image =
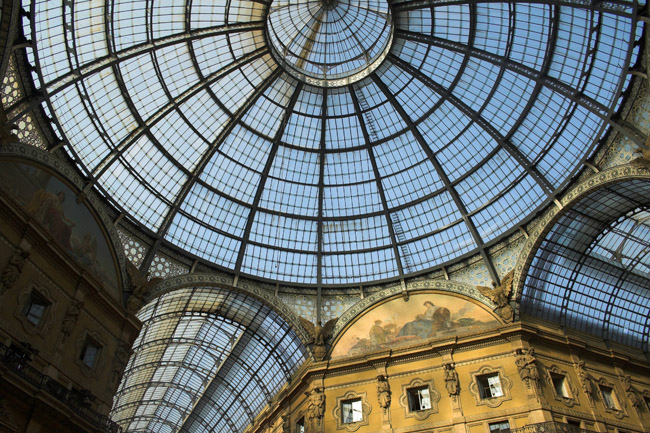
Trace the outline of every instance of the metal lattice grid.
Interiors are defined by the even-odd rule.
[[[522,293],[520,311],[532,315],[647,351],[650,332],[650,289],[649,257],[650,249],[649,201],[650,183],[646,181],[628,181],[596,191],[583,199],[561,217],[546,236],[531,263]]]
[[[306,359],[306,349],[296,334],[283,319],[267,306],[249,296],[211,287],[197,287],[177,290],[163,295],[145,306],[138,314],[143,327],[133,346],[133,352],[114,400],[111,418],[129,432],[174,433],[180,431],[226,431],[241,432],[255,417]]]
[[[390,4],[392,43],[380,66],[366,77],[343,87],[324,88],[293,78],[269,47],[268,18],[272,10],[267,2],[241,1],[221,5],[205,1],[153,3],[115,0],[90,8],[87,2],[25,1],[24,29],[36,48],[26,54],[37,70],[36,85],[45,96],[44,109],[53,116],[53,127],[71,144],[65,147],[92,184],[148,234],[190,255],[236,274],[297,285],[353,285],[423,273],[480,252],[493,279],[498,279],[486,251],[556,197],[593,151],[610,124],[629,79],[627,72],[636,62],[642,29],[636,22],[638,2],[571,3],[548,0],[533,3],[396,1]],[[305,43],[302,51],[316,53],[315,44]]]

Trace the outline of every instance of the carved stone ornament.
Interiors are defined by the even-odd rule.
[[[111,366],[111,388],[116,390],[123,376],[126,365],[132,352],[130,348],[127,344],[123,342],[119,342],[115,352]]]
[[[468,388],[470,393],[475,397],[476,405],[479,406],[484,405],[493,408],[500,406],[503,402],[512,399],[511,394],[512,380],[506,376],[503,366],[495,367],[488,365],[482,367],[478,370],[471,373],[472,380],[470,383]],[[487,375],[498,378],[499,385],[501,391],[501,395],[491,396],[482,396],[480,391],[479,380]]]
[[[151,291],[152,287],[162,281],[162,278],[157,277],[149,279],[149,273],[143,273],[129,261],[127,263],[127,271],[129,275],[131,283],[131,294],[127,301],[127,309],[133,314],[137,313],[144,304],[147,297]]]
[[[9,412],[7,405],[7,400],[0,398],[0,431],[4,432],[13,433],[18,431],[18,427],[15,423],[14,419]]]
[[[635,153],[641,155],[629,163],[634,166],[646,168],[650,168],[650,134],[646,139],[644,145],[639,145]]]
[[[420,378],[416,378],[407,384],[402,385],[402,391],[399,400],[399,404],[404,410],[405,418],[414,418],[420,421],[424,420],[431,415],[439,412],[439,408],[438,403],[441,397],[440,393],[436,390],[433,379],[425,380]],[[409,390],[417,389],[419,388],[425,388],[428,390],[429,398],[429,408],[413,411],[411,409],[409,402]]]
[[[628,375],[623,378],[623,382],[624,390],[628,399],[630,402],[631,406],[635,408],[635,409],[639,409],[641,405],[641,400],[631,382],[631,377]]]
[[[98,332],[87,330],[82,333],[76,341],[75,347],[76,351],[70,355],[73,356],[74,361],[79,367],[83,375],[87,377],[97,377],[103,368],[106,362],[105,350],[106,344]],[[82,361],[81,355],[88,337],[92,338],[101,347],[96,355],[94,364],[91,368]]]
[[[377,378],[377,395],[379,406],[386,413],[390,407],[391,403],[391,392],[387,377],[383,375],[379,375]]]
[[[332,337],[334,328],[338,319],[338,318],[331,319],[322,326],[320,321],[315,324],[302,317],[298,317],[303,327],[307,332],[310,337],[312,345],[312,351],[315,361],[321,361],[324,359],[327,352],[327,348],[326,344]]]
[[[280,433],[291,433],[290,422],[290,418],[289,414],[285,413],[284,413],[280,415]]]
[[[38,285],[32,282],[18,295],[18,305],[14,315],[18,320],[22,326],[23,330],[28,334],[33,335],[39,335],[43,337],[51,330],[55,319],[54,314],[57,303],[47,287]],[[43,301],[48,304],[41,313],[41,316],[37,323],[34,322],[28,318],[28,311],[32,296],[38,292],[38,297]]]
[[[61,334],[62,336],[60,346],[64,345],[74,329],[84,305],[82,301],[76,299],[72,299],[71,303],[66,312],[62,322]]]
[[[358,393],[353,391],[349,391],[342,396],[337,397],[336,405],[332,412],[333,416],[337,422],[337,430],[345,430],[351,432],[358,430],[361,427],[369,424],[369,415],[372,409],[369,403],[368,404],[366,393]],[[360,421],[350,422],[344,422],[344,415],[342,412],[342,404],[347,401],[352,400],[356,400],[360,400],[362,409],[362,418]]]
[[[308,392],[304,392],[308,397],[308,402],[309,400],[306,416],[306,420],[310,425],[313,421],[320,427],[325,411],[325,396],[322,388],[317,387]]]
[[[444,375],[445,373],[445,386],[449,395],[454,397],[459,395],[460,389],[460,384],[459,380],[458,375],[455,369],[455,365],[453,363],[445,364]]]
[[[21,274],[24,266],[30,253],[19,248],[18,247],[12,255],[4,269],[0,275],[0,297],[9,290],[12,289],[16,281]]]
[[[515,358],[515,363],[517,367],[520,377],[529,389],[531,385],[539,388],[540,376],[534,353],[534,348],[524,349],[517,349],[514,354]]]
[[[591,405],[592,403],[593,405],[594,397],[592,379],[586,371],[584,361],[579,361],[577,365],[576,364],[576,369],[582,391],[584,392],[588,399]]]
[[[514,321],[514,310],[509,303],[510,297],[512,293],[514,270],[510,270],[503,278],[500,285],[498,285],[492,281],[493,289],[485,286],[478,286],[476,287],[479,292],[491,300],[497,307],[496,312],[507,323]]]
[[[568,407],[572,407],[579,403],[577,399],[577,390],[568,372],[560,369],[554,365],[546,369],[546,380],[549,387],[553,392],[555,400],[560,401]],[[562,376],[564,380],[564,386],[566,391],[566,395],[558,394],[553,380],[554,376]]]

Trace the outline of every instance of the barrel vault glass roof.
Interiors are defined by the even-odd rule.
[[[173,433],[178,432],[240,432],[251,423],[259,412],[289,379],[306,358],[306,349],[295,333],[279,315],[266,305],[248,296],[212,287],[190,287],[165,294],[145,306],[137,315],[144,325],[133,347],[133,352],[115,397],[111,418],[129,432]]]
[[[600,189],[581,200],[560,218],[545,237],[533,259],[522,292],[521,311],[576,329],[602,336],[607,339],[638,348],[647,353],[650,349],[650,237],[650,181],[635,180]]]
[[[336,285],[390,279],[429,270],[467,255],[482,252],[553,199],[592,154],[620,103],[629,68],[636,62],[641,26],[636,25],[637,3],[624,1],[593,2],[548,0],[530,2],[395,0],[386,5],[358,0],[307,2],[332,14],[342,8],[384,9],[383,22],[368,30],[339,15],[336,27],[308,31],[296,58],[282,59],[279,53],[293,42],[275,40],[296,31],[279,32],[276,27],[291,20],[278,17],[272,39],[268,34],[269,11],[275,6],[299,7],[305,0],[277,1],[119,1],[93,2],[25,0],[24,32],[35,42],[29,60],[38,66],[33,74],[57,133],[68,142],[67,151],[96,188],[149,234],[198,258],[239,274],[297,284]],[[348,61],[366,78],[344,81],[348,84],[301,79],[283,63],[291,61],[300,66]],[[378,44],[358,41],[362,53],[327,54],[327,49],[344,43],[336,29],[374,37]],[[359,55],[375,60],[376,46],[389,47],[380,65],[364,70]]]

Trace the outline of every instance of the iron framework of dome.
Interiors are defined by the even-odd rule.
[[[32,73],[56,132],[69,144],[65,149],[92,185],[147,233],[202,260],[238,274],[304,286],[354,285],[424,272],[480,252],[496,279],[485,250],[554,200],[591,155],[621,103],[630,68],[636,63],[641,27],[636,25],[637,3],[620,1],[592,3],[547,0],[532,3],[463,1],[267,1],[203,2],[22,2],[32,19],[24,19],[24,33],[32,38],[35,49],[27,53],[37,72]]]

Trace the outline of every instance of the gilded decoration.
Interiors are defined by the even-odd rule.
[[[482,307],[461,297],[438,293],[420,293],[411,295],[408,303],[401,297],[390,300],[368,311],[356,320],[339,338],[332,350],[332,357],[355,356],[366,353],[419,343],[433,339],[454,337],[460,334],[467,334],[498,326],[500,323],[492,314]]]
[[[421,422],[426,419],[431,415],[439,412],[439,403],[441,396],[440,392],[436,390],[433,379],[426,380],[419,378],[415,378],[407,384],[403,384],[401,388],[401,394],[399,400],[399,404],[404,410],[404,418],[414,418]],[[429,396],[429,407],[418,410],[411,410],[412,408],[409,399],[413,397],[413,390],[422,389],[427,389]],[[409,397],[409,391],[411,391],[412,395]]]
[[[369,415],[373,409],[369,403],[368,404],[366,392],[358,393],[354,391],[349,391],[342,396],[337,397],[336,404],[332,412],[333,415],[337,422],[337,430],[345,430],[351,432],[358,430],[361,427],[369,424]],[[360,400],[362,409],[361,420],[352,422],[344,422],[344,415],[342,412],[342,403],[351,400]]]
[[[497,306],[496,313],[507,323],[513,322],[514,316],[514,309],[509,304],[510,299],[512,292],[513,274],[513,270],[510,270],[504,277],[501,282],[498,286],[496,282],[492,281],[492,288],[484,286],[477,286],[477,290],[492,301]]]

